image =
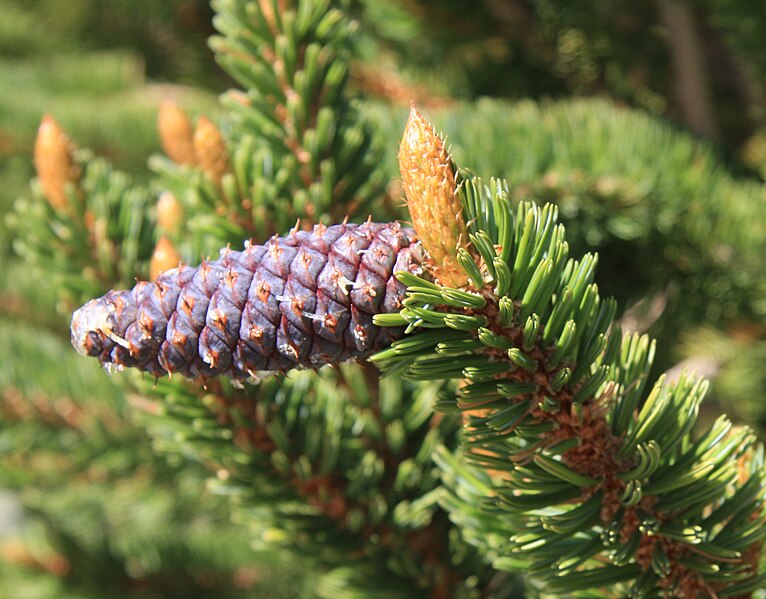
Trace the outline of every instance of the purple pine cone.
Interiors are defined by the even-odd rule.
[[[393,275],[399,271],[419,272],[423,254],[413,232],[397,223],[369,224],[316,225],[312,231],[294,231],[284,238],[273,237],[266,245],[248,245],[242,252],[223,249],[217,261],[204,262],[197,268],[183,266],[162,273],[155,282],[139,282],[132,290],[112,291],[89,302],[74,313],[71,326],[72,345],[82,354],[97,357],[101,363],[140,369],[158,376],[176,372],[191,377],[229,376],[240,380],[264,371],[284,371],[294,368],[313,368],[369,355],[403,336],[403,329],[377,327],[371,320],[374,314],[399,311],[405,289]]]

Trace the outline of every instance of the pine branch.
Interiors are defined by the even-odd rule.
[[[40,128],[36,150],[39,179],[33,186],[33,198],[16,201],[15,212],[9,215],[8,222],[17,234],[15,249],[48,283],[62,302],[70,305],[116,284],[124,284],[138,274],[147,272],[151,234],[148,210],[149,194],[144,188],[134,185],[128,176],[112,168],[104,159],[95,159],[89,151],[73,149],[69,140],[50,117],[46,117]]]
[[[485,99],[434,114],[434,120],[445,132],[457,162],[471,165],[471,171],[487,179],[494,176],[507,180],[513,206],[522,201],[557,204],[573,253],[600,252],[599,285],[624,307],[658,292],[668,293],[668,306],[663,321],[663,339],[668,341],[684,327],[703,321],[715,326],[734,318],[764,318],[761,247],[766,231],[766,219],[762,218],[766,188],[756,180],[737,177],[712,147],[648,115],[616,106],[612,101],[597,99],[560,100],[554,103],[513,102]],[[395,145],[401,135],[395,124],[406,118],[405,113],[370,103],[367,111],[384,131],[388,149],[385,171],[396,177]]]
[[[386,409],[394,409],[393,416],[410,411],[405,403],[400,408],[389,393],[386,407],[374,405],[369,409],[374,416],[362,445],[352,442],[335,471],[329,474],[306,472],[306,466],[313,467],[306,457],[312,455],[310,449],[302,446],[286,455],[287,463],[295,472],[265,468],[262,487],[283,487],[276,496],[285,503],[286,515],[276,511],[276,522],[295,534],[296,540],[304,542],[322,530],[331,531],[330,540],[336,539],[339,547],[328,546],[319,551],[301,550],[318,556],[324,568],[332,567],[341,576],[337,566],[348,562],[348,544],[356,548],[352,552],[375,576],[367,580],[356,577],[355,587],[347,590],[349,595],[398,581],[398,586],[415,596],[422,596],[422,590],[427,589],[437,597],[447,596],[464,597],[475,594],[493,574],[492,569],[482,565],[476,553],[457,540],[444,513],[436,508],[435,497],[429,494],[439,484],[422,438],[427,438],[427,447],[446,442],[444,431],[428,435],[431,429],[422,421],[432,396],[426,395],[408,427],[384,417]],[[202,234],[205,226],[217,236],[223,228],[225,236],[241,238],[240,222],[230,217],[241,212],[246,205],[238,200],[239,189],[231,173],[217,169],[218,159],[206,160],[196,143],[194,165],[171,166],[162,178],[175,177],[174,197],[184,202],[180,210],[172,203],[158,206],[157,218],[166,233],[179,236],[199,223]],[[230,420],[204,422],[204,415],[197,411],[199,390],[195,390],[192,401],[182,411],[186,421],[174,431],[174,440],[208,442],[213,446],[200,452],[200,461],[227,479],[228,468],[234,468],[221,445],[234,436],[239,444],[253,441],[258,465],[279,452],[273,437],[285,443],[285,435],[279,433],[290,426],[294,418],[295,403],[287,413],[280,412],[266,423],[269,433],[258,432],[249,437],[240,429],[232,433]],[[350,352],[371,351],[363,339],[369,332],[364,328],[370,316],[356,312],[357,305],[363,307],[362,289],[346,290],[345,277],[330,281],[338,288],[337,300],[343,303],[344,294],[354,296],[352,327],[347,330],[345,321],[338,331],[340,341]],[[371,298],[378,285],[379,261],[393,259],[392,266],[396,263],[396,252],[388,252],[392,243],[399,249],[400,227],[385,225],[381,239],[364,235],[364,246],[370,253]],[[362,131],[361,142],[367,143],[365,129],[346,128],[337,130],[343,135],[332,142],[333,151],[349,152],[355,134]],[[342,182],[341,191],[357,187],[367,178],[358,167],[357,156],[350,154],[344,157],[355,180]],[[363,254],[355,254],[352,248],[338,247],[334,258],[344,273],[349,263],[359,263]],[[204,156],[229,155],[230,144],[217,135],[196,135],[192,141],[214,139],[215,152],[206,152]],[[273,212],[275,219],[259,212],[257,222],[269,226],[290,212],[280,210],[282,205],[260,206]],[[343,414],[344,437],[353,439],[352,428],[365,418],[359,414],[347,414]],[[301,513],[314,513],[305,531],[300,523],[287,520]],[[183,394],[181,382],[177,379],[163,391],[166,395]],[[247,500],[247,505],[257,507],[261,501],[273,501],[266,492],[263,497]],[[364,385],[349,373],[346,381],[356,379],[355,393],[358,400]],[[321,439],[326,432],[313,426],[309,439]],[[312,237],[295,228],[292,236],[310,242]],[[169,136],[186,136],[192,127],[181,127]],[[378,480],[389,467],[402,474],[397,478],[387,475]],[[283,250],[288,253],[289,241],[281,248],[276,244],[277,260]],[[383,299],[388,281],[384,279],[378,298]],[[163,414],[161,421],[167,427],[173,420]],[[232,152],[230,165],[236,170],[236,153]],[[309,242],[312,257],[320,248]],[[190,244],[203,245],[204,234]],[[392,291],[401,289],[395,280],[391,280]],[[343,122],[342,115],[323,116]],[[250,159],[249,149],[245,148],[240,154]],[[303,188],[305,181],[288,181]],[[374,165],[374,152],[369,152],[370,165]],[[134,403],[146,406],[146,400],[139,398]],[[444,421],[443,430],[455,430]],[[465,562],[459,569],[452,564],[457,561]],[[154,395],[154,391],[144,390],[143,395]],[[371,241],[378,245],[368,248],[365,244]],[[82,246],[84,236],[74,241]],[[331,587],[332,574],[325,579]],[[228,220],[235,226],[222,227]],[[305,274],[311,279],[315,269]],[[376,226],[367,224],[365,231]],[[342,99],[335,104],[344,107]],[[196,198],[196,204],[186,200]],[[281,259],[287,267],[290,261]]]
[[[156,156],[149,163],[160,176],[159,188],[171,191],[187,210],[183,229],[172,240],[186,260],[196,261],[200,253],[207,254],[228,242],[251,238],[262,239],[293,226],[298,219],[306,226],[339,221],[345,217],[379,212],[372,200],[382,187],[378,164],[381,153],[372,130],[347,97],[348,61],[356,25],[328,0],[302,0],[286,2],[260,1],[245,5],[235,0],[218,1],[215,24],[221,35],[210,40],[219,62],[245,89],[229,91],[222,99],[232,121],[224,125],[220,154],[225,156],[213,175],[203,167],[199,150],[194,161],[175,154],[182,165]],[[161,120],[160,129],[169,132],[170,127]],[[200,140],[201,120],[194,135]],[[164,143],[166,151],[174,145]]]
[[[685,375],[669,386],[661,378],[646,396],[643,392],[654,350],[647,337],[623,336],[613,324],[615,303],[601,300],[593,280],[595,258],[587,254],[581,261],[568,260],[568,248],[554,208],[521,204],[514,218],[505,184],[493,181],[489,187],[475,179],[466,181],[461,189],[475,256],[464,250],[459,256],[475,290],[455,298],[456,291],[403,272],[397,275],[409,288],[399,320],[386,316],[378,321],[407,326],[409,331],[436,329],[399,341],[373,359],[414,379],[465,378],[455,400],[440,405],[465,413],[467,465],[459,465],[441,454],[441,464],[453,481],[477,479],[464,473],[477,468],[493,474],[479,484],[452,483],[456,497],[444,504],[456,511],[455,520],[465,522],[464,510],[475,511],[476,501],[466,503],[460,487],[482,506],[491,524],[474,519],[468,536],[478,541],[498,529],[496,520],[507,513],[518,525],[509,545],[491,548],[499,569],[530,569],[548,592],[585,591],[598,586],[612,594],[687,596],[717,596],[756,588],[761,581],[757,557],[766,531],[762,509],[764,475],[762,450],[748,430],[733,428],[725,416],[699,438],[692,434],[706,384]],[[457,335],[445,342],[439,335]]]
[[[95,368],[62,352],[64,340],[21,323],[1,323],[0,335],[5,342],[0,350],[0,475],[5,491],[13,490],[24,508],[23,538],[4,538],[0,543],[0,594],[10,597],[32,593],[42,597],[63,597],[73,593],[100,594],[106,580],[117,597],[141,596],[141,588],[165,589],[190,596],[207,595],[243,597],[254,584],[261,590],[261,556],[250,552],[248,533],[228,523],[229,513],[221,499],[198,495],[204,479],[200,469],[185,463],[183,470],[152,454],[149,439],[126,412],[119,390]]]
[[[614,321],[616,305],[601,297],[594,283],[595,256],[572,261],[553,206],[511,205],[509,184],[463,176],[461,191],[443,144],[430,126],[405,137],[403,178],[413,220],[425,254],[412,250],[405,270],[394,260],[377,286],[342,271],[365,262],[371,248],[326,248],[336,262],[312,255],[332,221],[369,203],[379,183],[376,138],[344,94],[354,26],[334,4],[323,1],[219,2],[218,58],[246,88],[226,100],[236,117],[219,128],[203,117],[195,127],[182,115],[167,135],[184,141],[185,154],[165,144],[170,159],[153,160],[167,202],[157,206],[158,231],[150,232],[153,217],[136,219],[150,201],[147,191],[136,191],[140,211],[128,213],[111,193],[132,187],[56,145],[60,169],[40,169],[43,193],[16,213],[20,249],[52,273],[63,270],[52,282],[69,297],[91,297],[147,268],[152,245],[155,272],[207,251],[251,235],[261,239],[288,228],[298,216],[318,227],[239,252],[223,250],[221,260],[169,272],[128,292],[111,292],[77,313],[72,326],[77,347],[105,362],[152,372],[242,378],[298,365],[314,368],[349,357],[361,358],[399,338],[374,359],[388,370],[425,381],[462,379],[459,389],[429,385],[403,387],[390,378],[375,389],[367,370],[343,366],[341,375],[306,373],[239,389],[220,377],[203,390],[180,381],[135,382],[134,405],[150,410],[157,447],[175,456],[191,456],[218,474],[214,489],[238,497],[241,518],[264,540],[310,558],[329,573],[317,587],[326,596],[370,596],[388,584],[400,595],[443,597],[508,596],[514,588],[495,589],[496,570],[526,572],[532,589],[583,596],[723,596],[748,593],[762,582],[764,452],[746,429],[736,429],[723,417],[699,436],[693,433],[705,384],[689,376],[648,388],[654,346],[647,336],[622,336]],[[724,277],[734,264],[746,274],[735,283],[757,288],[760,223],[739,200],[718,205],[713,194],[695,207],[716,216],[712,225],[687,218],[677,203],[662,211],[630,201],[593,209],[602,219],[588,230],[634,239],[661,228],[663,239],[706,249],[703,260],[688,269],[685,255],[675,257],[683,274],[712,262]],[[596,161],[562,129],[555,146],[524,150],[558,168]],[[616,182],[597,168],[580,191],[589,198],[633,198],[630,175]],[[576,165],[546,190],[562,199],[570,174],[576,189],[581,182]],[[459,448],[456,417],[431,416],[431,405],[461,414],[465,431]],[[391,231],[395,224],[340,225],[342,231]],[[477,126],[475,154],[485,154],[490,133]],[[710,166],[694,151],[673,158]],[[83,283],[76,274],[88,262],[97,264]],[[752,220],[756,224],[731,241],[726,236]],[[394,258],[401,248],[387,240],[384,258]],[[540,192],[531,170],[520,183]],[[638,206],[640,227],[625,218]],[[54,225],[33,224],[36,214]],[[711,239],[727,243],[708,251]],[[386,338],[384,327],[401,327]]]
[[[46,543],[60,567],[46,574],[50,585],[56,584],[62,597],[67,591],[92,596],[103,591],[105,583],[117,597],[141,597],[148,588],[167,594],[179,593],[191,597],[197,596],[246,597],[259,587],[263,557],[251,551],[247,534],[237,527],[225,524],[228,514],[221,502],[209,497],[200,500],[198,489],[202,481],[188,471],[174,479],[172,484],[161,484],[144,465],[137,476],[111,481],[98,481],[60,486],[56,493],[39,489],[26,489],[24,499],[28,520],[44,527],[47,533]],[[15,573],[33,568],[35,564],[16,559]],[[30,541],[28,552],[41,552]],[[273,562],[269,567],[279,570],[284,568]],[[294,579],[299,579],[298,572],[289,572]]]
[[[423,238],[423,248],[434,262],[424,259],[425,278],[403,270],[395,275],[407,288],[400,313],[375,315],[377,326],[405,326],[411,334],[372,358],[376,363],[416,380],[465,379],[454,400],[447,398],[437,404],[465,414],[467,429],[464,441],[467,463],[461,466],[442,450],[439,458],[456,495],[444,503],[468,529],[466,536],[488,551],[496,568],[512,571],[524,566],[547,591],[626,593],[639,597],[662,593],[681,596],[742,594],[761,583],[758,559],[766,529],[762,511],[764,479],[763,451],[747,429],[735,429],[724,416],[699,437],[692,434],[707,384],[688,375],[669,385],[662,378],[645,394],[655,346],[646,336],[623,336],[614,324],[616,302],[602,299],[593,281],[596,258],[587,254],[580,260],[571,260],[563,226],[557,223],[557,208],[522,203],[513,214],[506,182],[466,179],[458,191],[469,233],[454,254],[469,284],[457,289],[439,281],[440,239]],[[411,211],[452,212],[441,185],[452,185],[450,177],[431,177],[435,164],[426,164],[405,180]],[[411,130],[405,133],[399,162],[406,166],[442,161],[442,141],[427,127],[416,145]],[[103,344],[112,334],[124,339],[124,328],[117,318],[109,330],[85,309],[74,318],[75,339]],[[507,526],[514,531],[510,543],[498,544],[492,535]],[[220,442],[231,435],[214,427],[198,427]],[[332,477],[316,486],[327,497]],[[336,502],[324,500],[319,506],[335,511]],[[511,516],[505,525],[495,522],[501,513]],[[269,431],[274,442],[291,437]],[[133,353],[130,340],[123,361]],[[482,500],[464,505],[466,496]],[[115,358],[97,351],[103,361]],[[484,517],[465,520],[476,511]]]
[[[160,379],[153,390],[141,383],[142,393],[158,399],[144,407],[158,449],[171,455],[183,454],[195,458],[217,475],[208,488],[234,498],[238,506],[236,518],[249,526],[259,546],[279,549],[302,557],[323,573],[318,592],[325,597],[392,596],[471,597],[470,575],[479,576],[473,588],[483,596],[504,597],[505,593],[490,594],[488,585],[494,574],[475,553],[453,537],[444,513],[437,508],[438,476],[431,461],[432,449],[442,443],[455,447],[456,420],[432,417],[431,406],[439,387],[402,385],[392,380],[369,383],[360,367],[344,364],[337,373],[325,370],[317,377],[307,373],[293,373],[287,378],[266,380],[256,387],[234,388],[224,380],[210,380],[201,406],[198,388]]]
[[[766,221],[759,216],[766,197],[762,183],[734,177],[724,166],[712,148],[644,114],[615,107],[613,103],[601,100],[573,100],[547,104],[482,101],[467,111],[459,111],[460,127],[451,124],[455,117],[443,120],[457,160],[470,165],[473,171],[487,178],[495,175],[507,180],[514,204],[521,200],[556,203],[570,234],[570,243],[576,252],[599,251],[609,275],[603,283],[632,274],[624,272],[624,260],[629,260],[642,277],[638,282],[643,292],[648,284],[661,289],[670,272],[684,282],[683,295],[710,314],[701,314],[711,321],[725,314],[745,314],[758,309],[758,283],[762,278],[758,253],[766,228]],[[615,285],[609,293],[620,293],[621,302],[633,299]],[[650,266],[656,264],[664,265],[653,272]]]

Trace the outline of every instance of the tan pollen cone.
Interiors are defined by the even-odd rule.
[[[44,195],[53,208],[58,211],[68,209],[69,201],[66,194],[66,186],[70,183],[76,184],[79,179],[79,170],[72,159],[72,142],[51,116],[45,115],[41,122],[35,142],[34,155],[34,162]]]
[[[162,147],[167,156],[179,165],[196,165],[196,160],[194,148],[194,133],[191,121],[187,113],[177,104],[171,100],[165,100],[161,105],[158,117],[158,131]]]
[[[410,113],[401,142],[398,156],[401,176],[413,227],[432,263],[429,269],[436,280],[442,284],[455,287],[465,287],[468,283],[468,278],[457,259],[458,247],[465,247],[468,241],[468,232],[462,213],[462,207],[456,193],[457,189],[456,177],[442,138],[438,135],[431,124],[413,107]]]
[[[180,255],[171,241],[163,235],[158,241],[153,252],[150,264],[150,276],[152,280],[156,279],[158,275],[167,270],[177,267],[181,261]]]
[[[179,200],[169,191],[161,193],[156,206],[157,214],[157,226],[160,233],[174,235],[178,233],[183,225],[184,215],[184,210]]]
[[[194,148],[198,166],[212,179],[219,183],[224,174],[230,171],[228,154],[221,131],[206,117],[200,117],[194,135]]]

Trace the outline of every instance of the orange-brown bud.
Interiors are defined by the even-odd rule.
[[[221,131],[206,117],[200,117],[194,135],[194,147],[197,163],[208,176],[218,183],[225,173],[230,171],[228,154]]]
[[[150,276],[152,280],[156,279],[158,275],[167,270],[177,267],[182,260],[179,253],[171,241],[166,236],[161,236],[157,243],[152,256],[150,264]]]
[[[184,165],[195,165],[196,161],[193,140],[194,135],[191,121],[187,113],[176,103],[169,99],[162,102],[158,117],[158,130],[162,147],[165,152],[174,162]]]
[[[184,216],[183,206],[171,192],[165,191],[159,197],[156,208],[157,212],[157,227],[161,233],[166,234],[174,235],[178,233],[182,227]]]
[[[468,232],[462,213],[462,207],[456,193],[457,187],[455,175],[443,141],[428,121],[412,107],[399,149],[399,163],[402,181],[413,226],[418,237],[433,263],[429,267],[434,277],[443,284],[458,287],[465,286],[468,282],[467,276],[457,260],[457,250],[468,243]]]
[[[69,205],[66,193],[66,186],[70,183],[77,183],[80,173],[72,158],[72,144],[69,138],[50,115],[45,115],[41,122],[35,143],[34,156],[35,165],[44,194],[49,203],[57,210],[66,210]]]

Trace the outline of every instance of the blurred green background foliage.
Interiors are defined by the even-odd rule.
[[[601,286],[631,308],[625,318],[665,340],[659,364],[663,370],[683,360],[713,377],[713,399],[762,433],[766,424],[766,321],[763,213],[752,222],[746,209],[736,214],[715,208],[734,198],[744,206],[763,207],[766,164],[766,12],[760,2],[744,0],[701,0],[644,2],[581,0],[355,0],[339,3],[359,20],[359,36],[352,50],[350,89],[385,147],[381,169],[392,180],[396,178],[395,147],[410,100],[420,105],[447,134],[459,162],[483,176],[507,176],[517,199],[556,200],[573,236],[576,253],[598,248],[602,255]],[[217,66],[208,45],[214,13],[207,0],[0,0],[0,319],[0,523],[0,596],[14,598],[113,597],[306,597],[311,591],[303,568],[253,548],[248,528],[232,522],[231,505],[216,495],[200,492],[209,473],[202,467],[155,451],[140,417],[127,407],[137,399],[113,385],[93,363],[78,360],[67,344],[68,307],[15,251],[8,216],[17,198],[28,194],[35,134],[43,114],[52,114],[77,144],[105,157],[140,183],[150,181],[146,158],[161,151],[155,125],[161,100],[171,97],[194,115],[220,116],[217,95],[236,84]],[[395,181],[387,190],[398,201]]]

